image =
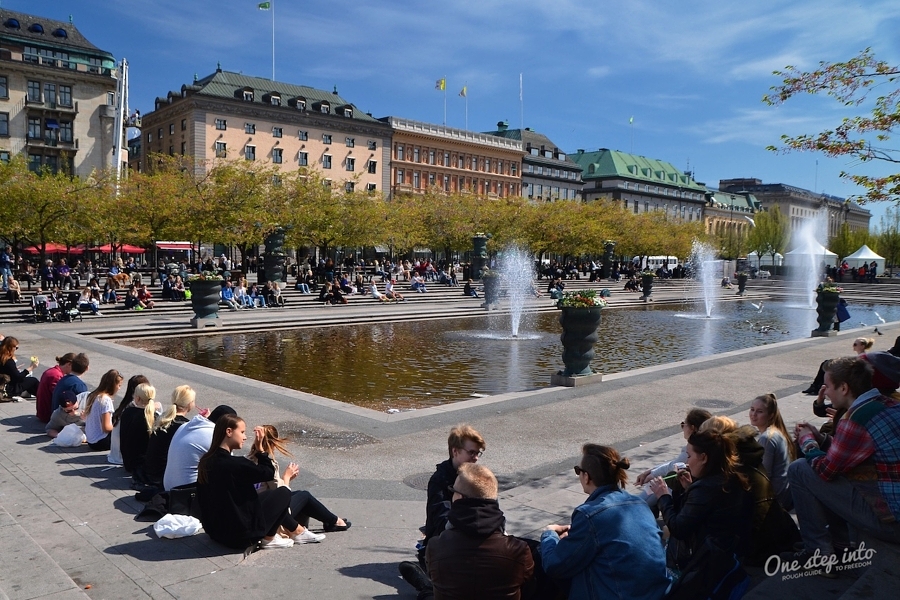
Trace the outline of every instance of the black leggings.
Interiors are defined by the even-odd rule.
[[[94,443],[88,443],[89,448],[94,451],[106,451],[110,450],[111,446],[111,432],[105,436],[105,437],[98,441]]]
[[[302,525],[306,529],[311,518],[321,521],[325,525],[335,525],[338,519],[338,517],[332,513],[319,501],[318,501],[309,491],[292,491],[290,498],[290,511],[281,523],[287,530],[292,532],[296,530],[298,525]],[[290,489],[285,487],[279,487],[278,490],[285,489]]]
[[[259,499],[264,520],[269,528],[264,537],[270,537],[275,535],[279,527],[284,522],[285,518],[290,516],[289,511],[291,500],[290,488],[280,487],[276,489],[263,492],[259,494]],[[291,531],[297,527],[295,526]]]

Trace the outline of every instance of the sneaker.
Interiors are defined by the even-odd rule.
[[[316,534],[306,528],[302,533],[290,536],[293,543],[301,544],[312,543],[318,543],[327,537],[323,534]]]
[[[103,313],[99,311],[94,314],[97,316],[105,316],[102,314]]]
[[[823,561],[828,559],[828,556],[823,556],[818,552],[819,556],[815,562],[815,565],[806,566],[809,560],[814,558],[814,553],[805,549],[795,552],[784,552],[779,555],[782,563],[789,563],[796,561],[802,571],[813,571],[819,576],[830,579],[836,579],[840,576],[833,566],[830,570],[826,571],[824,567],[820,566]]]
[[[277,535],[271,540],[262,540],[260,544],[260,549],[270,549],[289,548],[293,546],[294,542],[292,539],[286,538]]]
[[[399,564],[399,571],[403,579],[419,592],[422,592],[432,588],[432,584],[427,575],[417,563],[410,561],[404,561]]]

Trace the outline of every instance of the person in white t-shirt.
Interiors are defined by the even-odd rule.
[[[88,445],[93,451],[109,451],[111,442],[111,433],[113,429],[112,416],[115,409],[113,402],[113,396],[119,391],[123,378],[119,372],[113,369],[108,371],[103,375],[97,388],[89,393],[85,401],[83,416],[85,423],[85,433]]]
[[[227,405],[220,405],[210,413],[208,418],[200,414],[196,416],[187,423],[178,428],[173,437],[169,447],[163,481],[164,487],[167,491],[177,487],[195,484],[197,480],[197,469],[200,458],[209,450],[211,443],[216,421],[226,414],[236,415],[235,411]]]

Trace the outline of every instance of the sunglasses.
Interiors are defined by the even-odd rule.
[[[453,485],[449,485],[447,489],[451,494],[451,495],[455,494],[459,494],[462,498],[467,498],[467,496],[463,494],[454,488]]]
[[[579,476],[586,471],[579,466],[577,465],[573,467],[573,468],[576,475]]]

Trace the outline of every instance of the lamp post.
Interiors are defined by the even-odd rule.
[[[729,230],[729,254],[734,253],[733,238],[733,232],[734,228],[733,215],[735,196],[734,194],[730,194],[730,207]],[[731,258],[736,258],[736,256],[732,256]]]

